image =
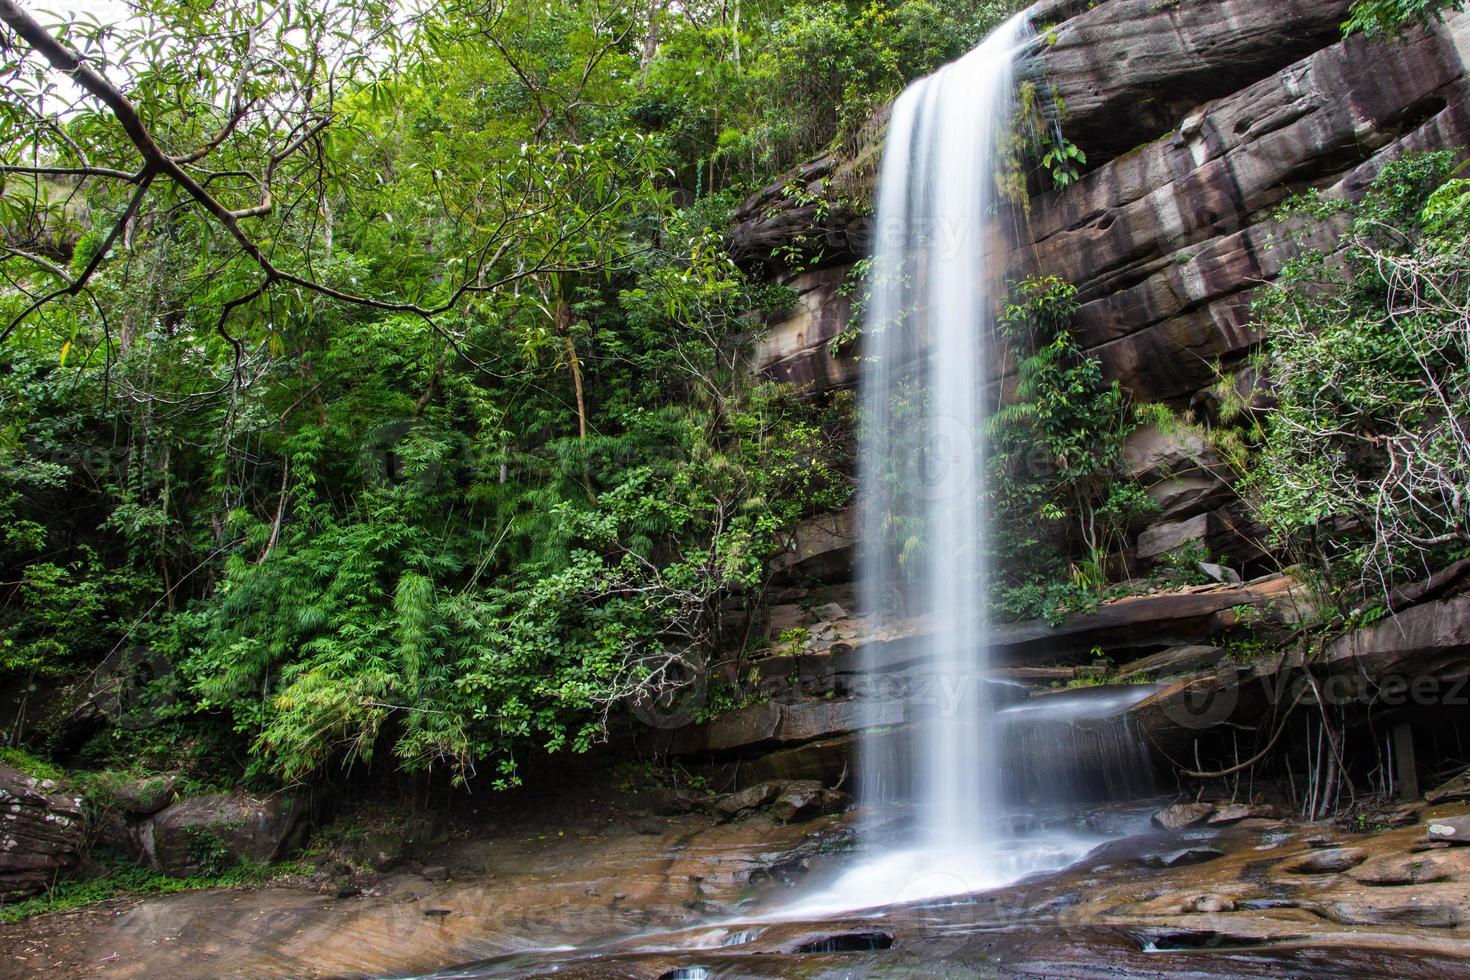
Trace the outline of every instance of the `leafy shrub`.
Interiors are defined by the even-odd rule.
[[[1016,365],[1016,397],[991,417],[989,431],[991,479],[986,483],[993,509],[1001,608],[1014,614],[1056,620],[1067,610],[1092,605],[1109,577],[1108,562],[1123,547],[1127,530],[1155,505],[1141,489],[1119,476],[1124,438],[1137,426],[1133,409],[1116,382],[1105,382],[1098,359],[1083,355],[1069,329],[1075,306],[1075,288],[1054,276],[1014,282],[1010,300],[997,326]],[[1078,561],[1069,560],[1075,549],[1082,554]]]
[[[1408,157],[1385,166],[1361,202],[1350,206],[1314,198],[1298,202],[1288,211],[1315,219],[1343,213],[1351,223],[1331,256],[1310,249],[1287,267],[1278,283],[1254,307],[1267,335],[1259,366],[1272,380],[1279,407],[1267,418],[1264,448],[1250,481],[1261,514],[1283,545],[1313,567],[1332,567],[1342,574],[1331,585],[1357,592],[1379,590],[1470,550],[1470,439],[1470,342],[1463,328],[1470,310],[1470,221],[1466,221],[1466,185],[1449,180],[1456,154],[1440,152]]]
[[[1344,33],[1361,32],[1371,37],[1382,38],[1395,38],[1416,27],[1433,27],[1442,23],[1446,14],[1463,10],[1463,0],[1356,0],[1350,8],[1349,18],[1344,25]]]

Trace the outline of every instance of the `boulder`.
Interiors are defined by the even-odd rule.
[[[1349,877],[1362,884],[1377,886],[1395,886],[1430,883],[1444,880],[1450,876],[1448,862],[1433,856],[1385,855],[1366,862],[1348,872]]]
[[[1383,823],[1389,827],[1400,827],[1413,825],[1419,822],[1423,808],[1416,803],[1408,803],[1394,808],[1382,817]]]
[[[136,830],[143,855],[152,868],[174,877],[216,874],[240,862],[266,863],[285,858],[303,843],[308,829],[308,808],[301,794],[285,794],[267,798],[255,797],[239,791],[188,798],[174,803],[148,819]]]
[[[113,781],[104,786],[102,790],[104,801],[129,814],[137,816],[148,816],[161,810],[176,798],[175,779],[170,774]]]
[[[812,613],[818,620],[830,622],[848,619],[850,614],[842,605],[836,602],[829,602],[814,607]]]
[[[1147,565],[1160,562],[1172,554],[1192,546],[1205,555],[1223,557],[1242,563],[1256,562],[1266,554],[1261,544],[1269,535],[1244,504],[1236,502],[1178,521],[1164,521],[1150,525],[1139,534],[1136,546],[1136,558]],[[1242,578],[1235,570],[1216,563],[1200,562],[1195,566],[1213,581],[1237,585]]]
[[[83,814],[80,797],[66,794],[55,781],[38,779],[12,767],[0,765],[0,900],[10,900],[34,894],[53,884],[78,866],[86,840]]]
[[[867,736],[851,733],[782,748],[754,758],[742,758],[727,764],[717,771],[734,774],[746,779],[773,780],[803,779],[814,780],[830,785],[852,775],[861,752],[871,749],[861,744]]]
[[[1431,804],[1437,804],[1470,800],[1470,769],[1426,793],[1424,799]]]
[[[668,750],[677,755],[727,752],[752,748],[799,744],[852,733],[865,727],[898,724],[904,721],[905,704],[898,699],[865,701],[855,698],[833,699],[820,698],[784,705],[773,702],[764,702],[726,712],[706,723],[673,733]]]
[[[677,740],[675,751],[681,754],[697,751],[714,752],[764,744],[778,740],[784,706],[771,702],[764,702],[722,713],[707,723],[687,732],[686,736]]]
[[[852,507],[834,514],[826,514],[811,518],[797,526],[782,552],[770,561],[769,566],[774,583],[780,584],[812,579],[823,581],[844,581],[850,579],[856,541],[855,514]]]
[[[1428,677],[1444,680],[1470,677],[1470,596],[1462,595],[1413,606],[1373,626],[1350,633],[1329,645],[1323,659],[1336,671],[1361,672],[1371,677],[1390,675],[1420,679]]]
[[[1182,424],[1167,431],[1153,425],[1137,428],[1125,439],[1123,450],[1124,474],[1142,484],[1159,509],[1158,520],[1165,522],[1178,521],[1204,512],[1226,501],[1230,496],[1229,470],[1195,429]]]
[[[1437,904],[1412,901],[1408,904],[1388,906],[1381,904],[1381,899],[1371,894],[1363,898],[1352,898],[1321,907],[1321,913],[1333,921],[1351,926],[1409,926],[1438,929],[1453,929],[1466,921],[1466,912],[1455,903]]]
[[[1428,578],[1397,587],[1389,595],[1387,605],[1391,611],[1397,612],[1414,605],[1465,592],[1470,585],[1470,557],[1453,563],[1431,574]],[[1468,35],[1470,35],[1470,15],[1466,15],[1464,21]]]
[[[768,805],[782,793],[783,783],[776,781],[766,781],[745,788],[736,792],[720,796],[714,803],[715,811],[728,818],[735,818]]]
[[[718,798],[714,804],[716,811],[728,819],[739,819],[759,811],[768,810],[776,819],[787,823],[798,822],[841,811],[852,802],[846,793],[825,787],[821,782],[814,780],[793,779],[789,780],[768,780]]]
[[[1224,856],[1225,852],[1218,848],[1206,846],[1194,846],[1151,856],[1144,861],[1148,866],[1165,868],[1186,866],[1208,862]]]
[[[1207,552],[1208,548],[1206,542],[1209,535],[1209,514],[1201,514],[1186,520],[1151,525],[1138,536],[1136,547],[1136,556],[1141,561],[1156,561],[1194,545],[1202,552]]]
[[[881,716],[886,714],[892,721],[900,720],[901,705],[884,705],[872,704],[856,699],[831,700],[824,699],[801,702],[784,707],[778,733],[779,740],[786,743],[804,742],[861,729],[866,725],[882,723]]]
[[[1195,644],[1171,647],[1159,652],[1125,663],[1117,669],[1118,676],[1126,679],[1144,676],[1161,678],[1191,673],[1214,666],[1224,657],[1225,651],[1219,647]]]
[[[1426,828],[1426,836],[1430,842],[1445,842],[1459,845],[1470,844],[1470,814],[1454,817],[1438,817],[1430,819]]]
[[[1103,603],[1095,612],[1072,614],[1054,626],[1041,621],[996,624],[991,630],[991,651],[995,663],[1014,664],[1085,656],[1096,647],[1112,651],[1128,649],[1193,644],[1235,625],[1240,607],[1258,608],[1265,623],[1294,623],[1301,617],[1306,598],[1304,591],[1286,575],[1270,575],[1235,586],[1214,584],[1149,595],[1132,596]]]
[[[1360,848],[1329,848],[1312,851],[1299,857],[1288,860],[1282,866],[1282,870],[1294,874],[1326,874],[1343,872],[1364,862],[1367,857],[1367,852]]]
[[[771,806],[771,814],[784,823],[799,822],[842,811],[850,805],[851,801],[848,795],[838,790],[828,788],[818,783],[804,782],[788,784]]]
[[[1197,566],[1202,573],[1212,581],[1227,584],[1239,584],[1243,581],[1240,573],[1230,567],[1211,562],[1200,562]]]
[[[1252,818],[1269,818],[1274,816],[1275,812],[1273,807],[1262,805],[1232,804],[1222,804],[1217,807],[1215,811],[1207,820],[1207,824],[1211,826],[1221,826],[1233,824]]]
[[[402,825],[405,838],[410,848],[417,854],[421,855],[433,848],[448,842],[451,836],[449,820],[445,813],[438,811],[431,811],[412,815]]]
[[[1336,700],[1386,704],[1432,704],[1438,698],[1450,699],[1470,674],[1470,596],[1458,596],[1413,606],[1382,622],[1338,638],[1312,660],[1325,696]],[[1141,701],[1129,711],[1135,723],[1158,748],[1168,754],[1188,753],[1197,734],[1224,722],[1256,719],[1291,700],[1304,682],[1302,653],[1293,649],[1248,665],[1221,665],[1210,672],[1179,679]],[[1292,610],[1288,599],[1273,614],[1286,621],[1305,612]]]
[[[409,854],[409,843],[403,834],[390,831],[379,830],[368,832],[349,843],[345,850],[350,864],[365,865],[379,872],[392,870],[402,864]]]
[[[1201,824],[1216,810],[1215,804],[1206,803],[1176,803],[1152,815],[1152,821],[1155,825],[1170,830],[1177,830]]]
[[[1203,913],[1213,913],[1230,912],[1236,910],[1236,903],[1227,897],[1215,894],[1208,894],[1197,897],[1189,905],[1187,910]]]

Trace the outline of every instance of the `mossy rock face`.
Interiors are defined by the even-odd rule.
[[[160,775],[133,778],[118,774],[114,778],[103,780],[95,793],[98,802],[106,806],[110,806],[135,816],[147,816],[156,813],[174,801],[176,794],[174,776]]]
[[[400,865],[407,859],[409,852],[409,843],[404,834],[389,831],[371,831],[350,846],[350,857],[353,864],[366,865],[379,872],[388,871]]]
[[[257,798],[239,792],[228,794],[215,794],[182,800],[162,810],[139,828],[141,848],[150,866],[175,878],[219,874],[241,863],[266,863],[283,859],[303,844],[308,829],[307,808],[294,797]]]

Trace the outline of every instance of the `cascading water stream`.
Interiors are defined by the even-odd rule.
[[[984,367],[989,358],[990,308],[985,252],[994,209],[997,146],[1007,130],[1013,98],[1012,66],[1017,48],[1029,32],[1026,14],[1014,16],[965,56],[909,86],[892,108],[880,175],[875,243],[863,355],[862,542],[863,605],[871,617],[898,603],[929,620],[924,690],[916,691],[922,733],[912,760],[913,795],[921,804],[920,844],[936,850],[974,849],[984,841],[986,817],[995,813],[1000,796],[993,737],[987,729],[982,674],[987,665],[984,605],[987,522],[983,510]],[[895,786],[897,774],[880,771],[894,757],[866,753],[863,783],[870,787]]]
[[[983,398],[1000,270],[986,267],[996,244],[998,155],[1008,134],[1015,92],[1012,65],[1030,35],[1029,12],[1014,16],[965,56],[909,86],[892,108],[880,174],[862,358],[864,423],[861,447],[861,600],[869,617],[898,614],[925,622],[920,670],[901,675],[885,674],[884,652],[869,653],[868,678],[888,677],[891,689],[873,688],[859,784],[869,812],[888,813],[892,804],[912,804],[913,824],[897,835],[871,821],[864,829],[869,857],[799,908],[810,911],[861,907],[978,891],[1077,860],[1100,839],[1063,832],[1017,834],[1003,798],[1003,746],[1017,734],[996,712],[1005,687],[988,682],[984,433],[988,412]],[[896,698],[904,702],[904,722],[895,733],[891,726]]]

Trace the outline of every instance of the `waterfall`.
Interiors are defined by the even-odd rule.
[[[1026,13],[1014,16],[963,57],[909,86],[892,108],[879,179],[874,247],[863,348],[862,559],[863,604],[871,617],[897,604],[928,620],[926,688],[917,692],[920,735],[913,757],[922,844],[936,850],[980,846],[999,801],[999,778],[982,674],[986,667],[984,462],[984,366],[989,362],[992,304],[987,287],[998,278],[984,265],[996,203],[997,151],[1008,130],[1014,93],[1012,67],[1016,49],[1029,32]],[[893,757],[867,752],[862,782],[871,788],[896,785],[895,774],[880,771]]]
[[[989,231],[995,219],[997,150],[1008,129],[1014,95],[1012,67],[1017,48],[1029,31],[1026,14],[1015,15],[965,56],[909,86],[892,108],[878,185],[876,228],[863,348],[862,533],[863,604],[871,617],[898,605],[928,621],[925,677],[910,709],[918,725],[911,781],[877,770],[895,762],[893,754],[865,753],[863,785],[876,788],[909,783],[918,806],[915,844],[936,851],[972,850],[983,845],[999,804],[999,769],[983,672],[988,665],[985,610],[987,521],[984,511],[984,366],[989,362],[993,297],[987,293],[998,277],[985,267]]]
[[[863,828],[866,855],[804,910],[860,907],[974,892],[1077,860],[1100,841],[1049,826],[1038,832],[1037,812],[1008,812],[1004,791],[1022,784],[1004,774],[1004,746],[1025,746],[1028,758],[1042,759],[1035,740],[1062,747],[1067,724],[1053,719],[1031,736],[998,716],[1001,705],[1025,694],[1013,686],[987,683],[987,516],[985,510],[985,368],[992,358],[991,337],[1002,269],[986,267],[997,238],[997,177],[1015,98],[1013,62],[1030,34],[1027,13],[1014,16],[965,56],[907,87],[891,111],[880,174],[862,353],[861,524],[861,594],[868,617],[911,616],[924,624],[917,674],[884,675],[880,651],[865,665],[870,680],[868,729],[859,770],[859,792],[871,815]],[[901,804],[913,817],[895,833],[892,804]],[[904,703],[904,724],[893,728],[894,702]]]

